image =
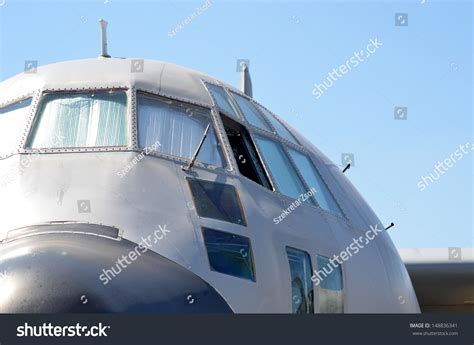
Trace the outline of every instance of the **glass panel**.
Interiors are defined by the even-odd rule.
[[[268,166],[268,167],[272,174],[275,183],[278,190],[282,193],[293,198],[298,199],[300,195],[308,192],[299,178],[289,159],[288,158],[280,145],[273,141],[262,137],[256,136],[256,141]],[[310,198],[305,201],[311,203]]]
[[[237,108],[235,106],[229,96],[223,88],[210,84],[206,84],[209,90],[213,95],[218,107],[221,111],[226,113],[236,118],[240,119]]]
[[[319,173],[316,169],[313,164],[307,156],[297,151],[292,149],[288,149],[291,156],[310,189],[312,188],[316,188],[316,193],[314,196],[319,204],[321,208],[322,208],[328,211],[342,216],[342,212],[337,204],[327,186],[322,179]]]
[[[89,93],[74,93],[48,94],[43,97],[42,104],[34,128],[33,134],[29,141],[29,148],[64,148],[118,146],[127,146],[128,135],[127,114],[127,97],[125,92],[93,92]]]
[[[261,160],[246,128],[224,115],[222,115],[223,125],[236,162],[237,163],[239,172],[244,176],[259,184],[269,189],[273,189],[263,167]]]
[[[298,144],[298,143],[294,137],[280,122],[277,118],[266,109],[262,107],[259,106],[259,108],[266,116],[276,130],[278,135],[296,144]]]
[[[264,130],[271,131],[270,127],[262,120],[261,116],[258,111],[252,103],[243,97],[237,94],[232,93],[242,112],[249,123]]]
[[[214,182],[195,179],[188,179],[197,213],[202,217],[212,218],[221,220],[242,225],[246,225],[245,219],[240,204],[239,198],[234,186]]]
[[[29,109],[32,99],[28,97],[28,99],[0,108],[0,157],[6,156],[16,151],[20,143],[21,134],[26,124],[26,119],[28,115]]]
[[[286,250],[288,258],[291,276],[292,300],[292,312],[296,314],[310,314],[314,313],[314,303],[313,305],[314,294],[313,283],[311,279],[312,273],[312,268],[309,254],[303,251],[287,247]]]
[[[211,120],[209,110],[162,98],[138,95],[138,111],[139,145],[141,148],[148,147],[156,148],[156,151],[183,158],[191,159],[195,152],[201,140],[207,126]],[[212,124],[196,160],[206,163],[221,167],[224,166],[224,161]]]
[[[319,287],[319,295],[320,313],[343,313],[343,290],[342,271],[341,266],[332,264],[328,258],[318,254],[317,259],[318,270],[317,272],[317,277],[313,276],[313,280]]]
[[[255,275],[252,252],[249,239],[245,237],[206,228],[203,228],[204,239],[208,254],[210,265],[212,270],[222,273],[250,280],[255,281]]]

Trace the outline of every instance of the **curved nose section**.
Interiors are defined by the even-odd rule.
[[[34,230],[30,228],[26,237],[20,237],[0,245],[0,313],[66,313],[89,312],[144,312],[167,313],[232,313],[231,309],[221,296],[207,283],[188,270],[150,250],[145,251],[134,243],[126,240],[116,240],[96,235],[62,232],[43,232],[33,236]],[[116,262],[122,258],[122,266]],[[127,263],[123,258],[128,256]],[[131,261],[132,256],[137,258]]]

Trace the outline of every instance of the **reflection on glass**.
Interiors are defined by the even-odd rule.
[[[245,226],[246,222],[242,211],[238,194],[234,186],[230,185],[197,179],[188,179],[188,181],[192,194],[197,213],[200,217],[212,218]]]
[[[307,156],[293,149],[289,149],[289,152],[304,179],[309,186],[316,189],[315,197],[320,207],[328,211],[336,214],[342,216],[342,213],[339,207],[335,201],[327,186],[324,182],[316,169],[313,164]]]
[[[314,292],[313,283],[311,279],[312,273],[312,268],[309,254],[303,251],[288,247],[286,247],[287,256],[288,258],[291,276],[292,297],[292,312],[296,314],[310,314],[314,313],[314,305],[313,301],[314,297]]]
[[[225,90],[221,87],[210,84],[206,84],[209,90],[213,95],[219,109],[223,112],[234,117],[235,118],[240,119],[237,109],[228,95]]]
[[[183,158],[191,159],[195,152],[203,136],[204,131],[211,120],[209,110],[189,105],[179,102],[151,96],[138,95],[138,117],[139,145],[141,148],[148,147],[154,147],[156,151]],[[225,163],[212,125],[197,158],[198,161],[222,167]]]
[[[89,93],[68,93],[48,94],[43,97],[42,104],[30,138],[28,148],[70,148],[116,146],[127,146],[128,137],[127,108],[127,98],[125,92],[91,92]]]
[[[330,262],[329,258],[319,255],[317,257],[318,272],[320,272],[319,296],[320,313],[343,313],[343,286],[341,265],[335,267]]]
[[[209,262],[212,270],[222,273],[250,280],[255,281],[255,275],[252,252],[249,239],[246,237],[236,235],[207,228],[203,228],[204,239],[208,254]]]
[[[286,139],[296,144],[298,144],[298,143],[291,133],[282,125],[278,119],[266,109],[263,107],[261,107],[259,105],[259,109],[265,114],[267,118],[276,130],[277,134]]]
[[[302,194],[306,193],[304,186],[281,146],[277,143],[269,139],[258,136],[256,136],[256,141],[258,146],[261,151],[264,158],[272,175],[277,188],[281,193],[296,199]],[[305,201],[311,203],[309,198]]]
[[[258,111],[252,103],[243,97],[237,94],[233,93],[232,94],[234,98],[238,104],[247,121],[251,124],[264,130],[270,131],[269,126],[262,120],[261,116]]]

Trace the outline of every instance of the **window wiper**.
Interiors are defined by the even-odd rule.
[[[211,125],[211,122],[209,122],[204,132],[200,142],[191,160],[188,165],[189,166],[184,167],[183,165],[182,170],[187,172],[191,170],[200,151],[203,145],[206,138]]]

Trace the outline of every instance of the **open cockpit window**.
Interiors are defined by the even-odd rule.
[[[272,189],[271,185],[268,179],[254,145],[247,130],[240,124],[225,116],[222,116],[223,124],[239,170],[241,174],[255,182],[267,188]]]
[[[168,99],[161,97],[144,94],[138,94],[138,118],[139,144],[140,148],[151,147],[158,152],[182,158],[191,159],[195,153],[206,129],[211,120],[210,114],[210,110],[196,106]],[[196,159],[201,162],[221,167],[225,165],[223,155],[214,130],[213,126],[211,125],[207,136]]]
[[[232,95],[236,102],[239,106],[241,111],[249,123],[254,126],[267,131],[272,131],[268,125],[262,117],[255,106],[248,100],[242,96],[232,92]]]
[[[234,102],[231,98],[223,88],[212,84],[205,84],[212,95],[219,110],[237,119],[241,119],[239,112]]]
[[[293,143],[298,145],[298,143],[294,137],[273,114],[269,111],[263,107],[259,106],[258,105],[259,110],[263,113],[275,129],[277,134],[283,138],[284,138]]]
[[[44,95],[27,144],[27,148],[73,148],[96,147],[124,147],[128,145],[127,96],[125,91],[92,91],[90,92],[52,93]]]
[[[24,129],[32,98],[29,98],[1,108],[0,109],[0,158],[1,158],[10,154],[18,148],[20,143],[21,133]]]

